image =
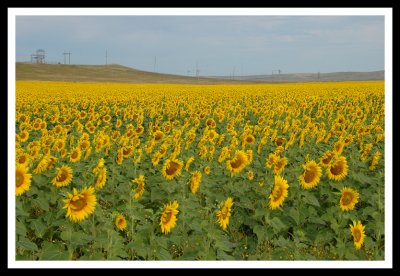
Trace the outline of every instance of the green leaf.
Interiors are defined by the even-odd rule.
[[[47,228],[43,222],[42,223],[41,219],[35,219],[30,223],[30,227],[35,233],[37,237],[42,238],[44,235],[47,229]]]
[[[172,256],[171,255],[166,249],[162,248],[161,248],[157,251],[157,255],[158,259],[163,260],[172,260]]]
[[[189,248],[188,249],[184,251],[182,256],[180,258],[183,260],[196,260],[196,258],[197,258],[199,254],[198,255],[199,251],[197,249]]]
[[[146,258],[148,254],[148,250],[149,246],[139,237],[136,237],[134,241],[129,243],[127,246],[127,247],[132,249],[140,256]]]
[[[235,244],[230,242],[227,240],[217,240],[215,244],[215,247],[219,249],[217,250],[222,250],[226,252],[231,252],[235,246]]]
[[[42,245],[42,251],[40,256],[40,260],[68,260],[69,258],[69,254],[62,244],[55,244],[44,241]]]
[[[258,240],[258,244],[262,243],[265,239],[266,238],[265,235],[266,230],[265,227],[264,227],[260,225],[255,225],[253,229],[253,231],[257,236]]]
[[[300,223],[300,215],[299,211],[295,208],[292,208],[291,210],[290,208],[289,215],[292,219],[293,217],[293,219],[296,223],[298,226]]]
[[[271,219],[270,222],[271,225],[274,230],[275,233],[277,233],[286,228],[287,226],[277,217],[275,217]]]
[[[16,221],[16,231],[17,235],[24,236],[22,237],[26,236],[26,234],[27,230],[25,225],[21,222],[17,220]]]
[[[49,212],[49,205],[48,200],[44,197],[38,197],[38,198],[31,200],[35,203],[43,210],[47,212],[48,210]]]
[[[318,217],[316,217],[312,216],[314,217],[309,217],[308,220],[308,222],[317,224],[326,225],[326,222]]]
[[[23,248],[23,249],[31,251],[38,251],[38,248],[36,244],[32,242],[25,238],[22,238],[21,240],[17,242],[17,247]]]
[[[318,199],[311,193],[305,193],[304,201],[307,203],[317,207],[321,207],[320,206]]]
[[[231,255],[227,254],[224,250],[217,250],[217,259],[220,260],[235,260],[235,258]]]

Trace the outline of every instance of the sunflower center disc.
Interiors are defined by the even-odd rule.
[[[312,170],[308,169],[305,174],[304,179],[306,183],[309,183],[313,181],[315,176],[315,174]]]
[[[361,238],[361,234],[359,230],[357,229],[354,233],[354,238],[356,242],[359,242]]]
[[[75,211],[79,211],[83,209],[86,205],[86,201],[83,199],[78,199],[78,200],[72,203],[75,207]]]
[[[344,205],[347,205],[351,203],[352,199],[352,195],[348,193],[347,192],[344,196],[342,201]]]
[[[173,175],[178,169],[178,164],[174,162],[171,162],[169,167],[166,169],[166,173],[169,175]]]
[[[58,179],[59,182],[62,182],[66,180],[67,178],[67,173],[64,171],[62,171]]]
[[[331,168],[331,173],[335,175],[340,175],[343,171],[343,164],[341,163],[339,163],[335,165]]]

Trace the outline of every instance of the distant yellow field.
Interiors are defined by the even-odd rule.
[[[16,81],[16,181],[17,259],[121,260],[198,260],[365,259],[384,260],[384,81],[319,83],[227,85],[125,84],[42,82]]]

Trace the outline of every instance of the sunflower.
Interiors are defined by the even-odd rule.
[[[335,152],[331,151],[326,152],[321,158],[320,161],[321,166],[326,167],[328,167],[331,161],[335,155]]]
[[[57,175],[53,178],[52,183],[55,186],[59,188],[62,187],[67,186],[71,183],[73,176],[73,171],[71,167],[67,166],[62,166],[58,168],[57,169]]]
[[[211,170],[210,166],[206,166],[205,168],[204,166],[204,173],[207,175],[209,175],[211,171]]]
[[[345,144],[345,142],[341,140],[340,140],[336,142],[333,148],[334,149],[332,150],[336,152],[336,154],[340,155],[343,151]]]
[[[131,146],[124,146],[122,149],[122,153],[124,158],[128,158],[131,154],[132,155],[134,148]]]
[[[200,152],[199,151],[200,159],[204,159],[208,152],[208,150],[206,146],[202,146]]]
[[[222,163],[224,160],[230,156],[229,148],[226,146],[224,147],[223,147],[220,154],[218,158],[218,163]]]
[[[273,164],[274,166],[275,164],[279,159],[279,155],[278,157],[275,153],[270,153],[267,159],[265,164],[266,168],[272,168]]]
[[[191,176],[192,174],[190,181],[190,189],[193,194],[195,194],[197,191],[199,187],[201,181],[202,175],[200,171],[196,171],[191,173]]]
[[[248,160],[247,165],[251,164],[253,160],[253,151],[251,150],[247,150],[246,152]]]
[[[277,175],[281,174],[283,170],[287,164],[288,163],[288,159],[286,157],[282,158],[279,157],[277,161],[275,162],[274,169],[274,173]]]
[[[379,163],[379,160],[381,156],[381,153],[378,151],[376,151],[373,155],[372,159],[370,163],[369,170],[374,170],[376,165]]]
[[[270,209],[275,209],[283,205],[283,203],[285,199],[288,195],[288,190],[289,186],[286,180],[281,177],[282,176],[276,175],[275,178],[274,186],[269,197],[269,205]]]
[[[351,188],[343,187],[341,191],[340,207],[342,211],[346,211],[353,210],[355,206],[358,201],[359,197],[359,193]]]
[[[57,139],[54,141],[53,148],[54,149],[59,152],[63,149],[64,149],[64,140],[62,139]]]
[[[228,171],[230,171],[232,176],[235,174],[239,173],[247,166],[248,162],[248,156],[246,152],[240,150],[236,150],[235,154],[233,158],[233,159],[227,161],[226,164]]]
[[[100,189],[102,189],[104,186],[106,182],[107,174],[107,168],[103,167],[100,167],[98,170],[98,174],[97,179],[95,184],[95,188]]]
[[[139,177],[134,179],[132,182],[137,184],[137,188],[135,190],[131,190],[135,193],[133,197],[136,199],[140,199],[142,197],[145,190],[144,185],[145,187],[145,180],[144,175],[140,175]]]
[[[335,159],[332,164],[329,165],[327,169],[327,175],[330,180],[340,181],[341,180],[347,176],[348,172],[347,173],[348,168],[347,161],[345,157],[344,156],[340,156]]]
[[[115,225],[119,230],[123,231],[127,226],[127,222],[125,217],[121,214],[117,214],[116,218],[115,219]]]
[[[157,166],[161,159],[161,155],[160,152],[156,152],[152,157],[151,161],[153,166]]]
[[[192,156],[186,161],[185,170],[188,171],[189,170],[191,163],[195,160],[194,156]]]
[[[29,132],[26,130],[24,130],[20,132],[19,135],[19,141],[22,142],[26,142],[29,138]]]
[[[312,160],[303,165],[304,170],[303,174],[299,177],[299,179],[301,186],[305,189],[309,189],[314,187],[317,186],[320,181],[320,178],[322,174],[322,170],[318,164],[313,160]]]
[[[162,131],[158,130],[157,131],[153,133],[153,137],[154,141],[158,142],[161,141],[164,136],[164,133]]]
[[[208,140],[213,143],[215,139],[219,136],[217,132],[214,130],[210,130],[209,132],[208,130],[207,136]]]
[[[247,176],[248,180],[253,180],[254,178],[254,172],[251,170],[250,169],[247,173]]]
[[[96,201],[96,197],[94,193],[94,188],[92,187],[86,188],[85,186],[80,192],[75,188],[73,188],[73,193],[67,193],[68,198],[63,200],[65,204],[63,208],[67,209],[66,217],[68,217],[73,222],[79,222],[85,219],[94,212],[97,203]]]
[[[255,140],[255,137],[251,134],[247,134],[249,135],[244,136],[243,144],[248,144],[250,145],[254,144]]]
[[[361,221],[355,222],[357,221],[353,220],[353,225],[350,224],[350,230],[353,237],[354,243],[357,250],[359,250],[364,242],[365,236],[365,225],[364,227],[361,223]]]
[[[281,137],[277,137],[275,140],[275,144],[278,146],[282,146],[283,144],[286,140],[286,138]]]
[[[77,147],[73,149],[70,153],[70,162],[75,163],[79,161],[81,157],[81,151],[79,147]]]
[[[231,214],[231,209],[233,205],[233,200],[231,197],[227,197],[229,198],[224,202],[224,204],[221,209],[217,213],[217,221],[223,230],[227,230],[226,229],[229,223],[229,221]]]
[[[39,161],[37,165],[33,171],[33,173],[38,174],[40,174],[45,171],[51,168],[57,160],[58,159],[54,157],[49,155],[46,155]]]
[[[175,199],[175,201],[164,206],[164,209],[162,214],[160,218],[160,222],[159,225],[161,226],[161,230],[164,234],[168,234],[171,230],[173,228],[176,226],[177,219],[176,216],[179,212],[178,208],[179,206],[178,202]]]
[[[167,159],[162,169],[162,173],[163,177],[167,180],[171,180],[175,178],[181,174],[182,166],[183,168],[183,161],[176,159]]]
[[[19,196],[21,195],[30,189],[32,174],[30,174],[25,166],[17,166],[16,169],[16,195]]]
[[[29,163],[30,159],[29,155],[23,152],[19,154],[17,154],[16,163],[19,166],[23,166],[27,167]]]

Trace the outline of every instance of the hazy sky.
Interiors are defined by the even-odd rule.
[[[109,64],[114,63],[152,72],[155,66],[157,72],[187,75],[195,75],[196,61],[201,75],[230,75],[271,74],[272,70],[280,70],[284,73],[309,72],[366,71],[384,70],[384,16],[16,16],[16,61],[30,61],[30,56],[38,49],[45,49],[47,62],[64,62],[63,51],[71,52],[71,64],[105,64],[107,51]]]

